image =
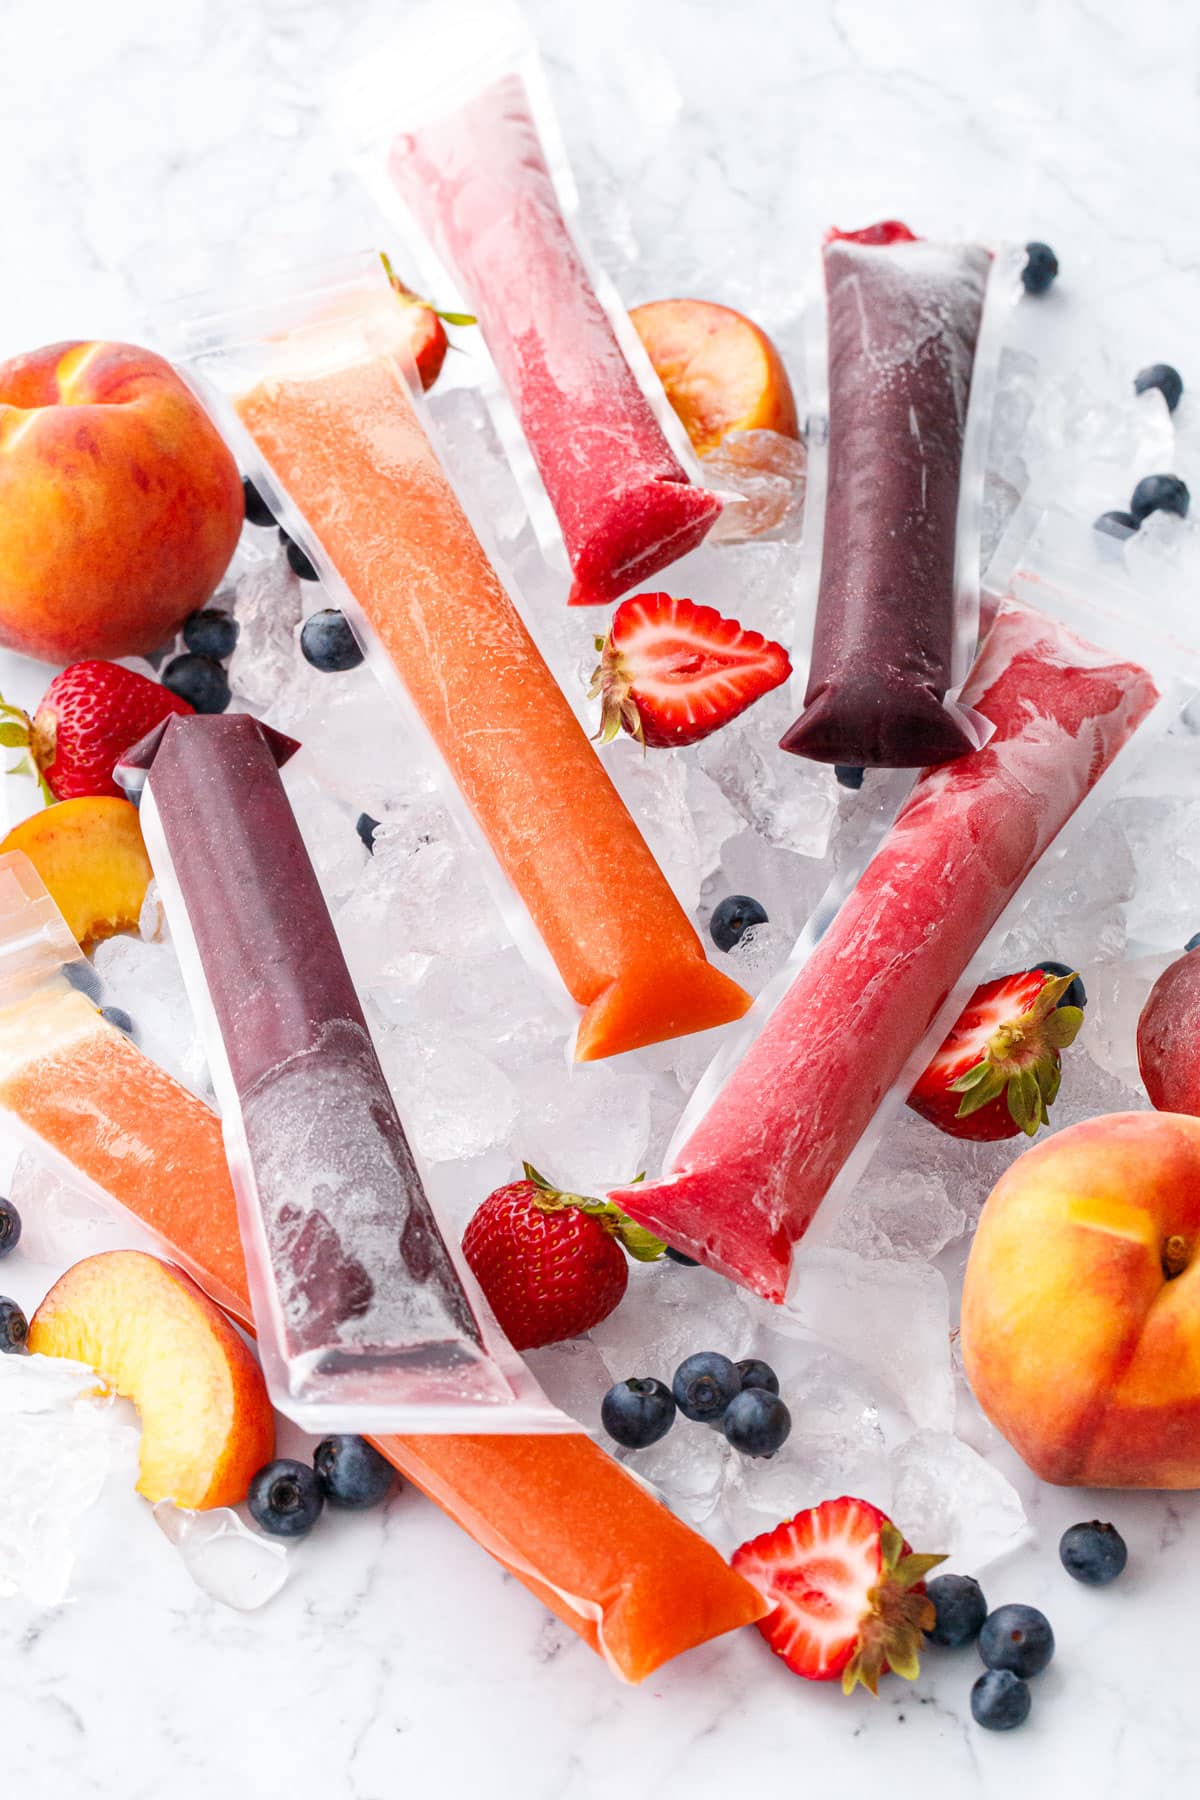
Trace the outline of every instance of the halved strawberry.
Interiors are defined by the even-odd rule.
[[[1073,1042],[1084,1020],[1082,1009],[1058,1003],[1077,978],[1073,972],[1056,978],[1036,969],[1000,978],[979,987],[909,1096],[908,1105],[949,1135],[976,1141],[995,1141],[1023,1132],[1032,1137],[1048,1119],[1048,1111],[1058,1092],[1061,1079],[1060,1050]]]
[[[840,1679],[847,1694],[860,1682],[875,1695],[879,1677],[890,1670],[911,1681],[918,1675],[923,1633],[934,1626],[934,1606],[924,1593],[924,1575],[946,1559],[940,1555],[914,1555],[897,1527],[874,1505],[845,1495],[818,1505],[739,1547],[731,1556],[731,1565],[776,1605],[757,1627],[773,1651],[796,1673],[814,1682]]]
[[[648,746],[667,747],[691,744],[707,737],[788,678],[792,669],[784,647],[705,606],[663,593],[647,593],[628,598],[615,610],[607,638],[595,640],[602,659],[594,675],[589,697],[603,699],[599,742],[611,742],[623,728]]]
[[[387,256],[382,254],[381,259],[394,292],[407,311],[409,344],[423,390],[428,391],[433,385],[441,371],[450,344],[443,323],[465,326],[476,323],[473,315],[441,311],[409,288],[393,270]]]

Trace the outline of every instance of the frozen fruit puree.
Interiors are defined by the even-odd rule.
[[[388,169],[402,195],[469,293],[487,344],[511,398],[559,522],[575,577],[571,604],[608,602],[651,577],[701,542],[722,509],[717,497],[692,483],[672,452],[614,333],[562,215],[523,80],[509,73],[452,114],[394,139]]]
[[[302,343],[289,364],[287,343],[274,345],[272,369],[234,402],[277,484],[287,493],[371,625],[573,997],[585,1007],[575,1047],[578,1060],[595,1059],[730,1021],[745,1012],[749,997],[706,961],[702,946],[477,540],[416,416],[400,366],[388,346],[372,348],[348,326],[320,361],[310,361]]]
[[[331,1409],[505,1404],[514,1398],[504,1374],[488,1354],[467,1295],[433,1217],[278,768],[298,746],[245,715],[171,716],[124,756],[118,777],[142,791],[141,819],[177,944],[195,951],[184,959],[196,1012],[212,1020],[209,1053],[222,1104],[229,1157],[239,1200],[257,1330],[274,1399],[283,1411]]]
[[[783,1300],[796,1244],[879,1106],[924,1038],[975,953],[1034,865],[1158,697],[1147,671],[1093,647],[1061,624],[1022,606],[1002,604],[963,693],[996,728],[984,748],[921,774],[888,835],[768,1019],[656,1184],[620,1190],[613,1199],[676,1247],[773,1300]]]
[[[760,1596],[709,1544],[676,1518],[582,1432],[558,1435],[380,1437],[375,1440],[387,1458],[630,1681],[640,1680],[668,1659],[701,1642],[755,1620],[765,1611]],[[59,976],[17,990],[6,980],[0,1003],[0,1105],[74,1172],[97,1186],[159,1238],[167,1251],[244,1326],[253,1324],[237,1214],[216,1115],[146,1057]],[[7,937],[29,939],[31,914],[41,905],[55,912],[44,891],[35,900],[36,877],[23,857],[0,859],[0,969]],[[26,888],[16,909],[6,905],[18,876]]]
[[[955,558],[964,431],[989,263],[985,247],[922,242],[894,224],[846,236],[836,233],[823,249],[828,316],[829,434],[828,492],[812,657],[803,713],[781,742],[786,750],[827,763],[862,766],[917,767],[962,755],[973,747],[961,720],[942,702],[952,683],[956,607]]]

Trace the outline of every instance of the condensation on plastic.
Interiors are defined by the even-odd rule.
[[[534,1433],[580,1431],[579,1424],[550,1403],[525,1363],[505,1338],[451,1231],[442,1231],[443,1243],[478,1324],[483,1348],[500,1372],[511,1397],[486,1399],[480,1395],[451,1400],[442,1393],[422,1394],[420,1372],[397,1371],[396,1386],[412,1390],[406,1397],[339,1399],[334,1393],[318,1396],[295,1390],[294,1373],[282,1346],[282,1333],[274,1302],[276,1288],[253,1165],[243,1124],[241,1104],[220,1025],[211,999],[187,904],[174,868],[154,796],[152,769],[141,783],[132,778],[145,772],[122,769],[120,777],[131,793],[139,790],[139,816],[143,837],[157,879],[188,996],[200,1032],[218,1104],[255,1317],[260,1356],[273,1404],[302,1428],[318,1434],[329,1431],[382,1434]],[[426,1173],[413,1153],[423,1185]]]
[[[592,252],[582,228],[579,195],[535,40],[522,14],[506,0],[465,0],[459,5],[426,4],[406,16],[399,30],[339,78],[332,96],[332,118],[354,168],[380,210],[398,232],[406,253],[434,303],[470,313],[472,302],[417,222],[388,172],[389,151],[396,136],[451,115],[496,81],[514,73],[522,80],[562,214],[585,271],[627,361],[675,457],[694,486],[707,486],[698,458],[613,283]],[[516,413],[481,337],[478,333],[470,347],[482,370],[481,388],[543,552],[553,566],[567,572],[568,563],[557,519]]]
[[[387,353],[403,377],[420,424],[436,447],[437,435],[379,256],[367,252],[254,285],[241,303],[219,313],[197,313],[194,300],[158,318],[167,353],[180,361],[182,374],[215,420],[279,523],[310,557],[327,592],[349,620],[373,674],[398,709],[407,729],[425,748],[438,778],[439,795],[462,835],[480,854],[492,895],[506,927],[570,1032],[583,1012],[565,991],[561,976],[524,903],[507,878],[478,821],[446,767],[442,754],[366,615],[285,490],[279,486],[233,404],[236,396],[252,387],[269,366],[273,341],[283,337],[343,362],[352,353]],[[536,638],[517,587],[477,514],[456,494],[518,614]],[[443,462],[447,483],[455,486]]]
[[[942,702],[977,749],[993,734],[991,724],[959,699],[980,638],[981,542],[987,455],[1006,328],[1019,294],[1025,251],[1003,244],[992,256],[977,340],[963,441],[955,540],[954,588],[955,614],[950,686]],[[808,405],[804,434],[808,456],[802,553],[796,585],[796,624],[793,637],[791,694],[798,716],[804,711],[821,574],[829,462],[829,392],[827,307],[823,263],[819,252],[804,320],[805,374]]]
[[[1152,677],[1160,698],[1072,814],[988,934],[883,1099],[825,1195],[806,1234],[792,1245],[794,1288],[798,1261],[807,1249],[829,1242],[844,1204],[867,1167],[882,1136],[974,990],[991,973],[996,948],[1019,921],[1040,878],[1069,855],[1100,812],[1200,689],[1200,651],[1194,633],[1195,598],[1183,576],[1152,594],[1137,588],[1127,565],[1108,555],[1109,542],[1087,522],[1061,511],[1024,505],[1017,511],[989,566],[981,597],[986,622],[1008,601],[1034,608],[1104,651],[1138,665]],[[662,1178],[670,1177],[677,1154],[683,1149],[829,927],[883,841],[908,793],[909,788],[876,816],[857,854],[822,894],[788,958],[704,1072],[681,1117],[663,1158]]]

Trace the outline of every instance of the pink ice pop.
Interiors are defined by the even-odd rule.
[[[775,1302],[785,1298],[794,1244],[803,1236],[837,1175],[988,933],[1033,866],[1152,707],[1158,694],[1146,670],[1110,656],[1041,614],[1006,601],[995,617],[963,696],[995,724],[995,734],[984,748],[922,774],[880,848],[766,1023],[658,1183],[618,1190],[613,1197],[626,1211],[677,1247]]]
[[[460,110],[394,140],[388,165],[394,183],[468,293],[501,378],[507,388],[559,522],[575,578],[570,604],[606,603],[648,579],[701,542],[722,509],[717,497],[692,483],[673,453],[628,363],[563,219],[522,78],[512,73],[483,90]]]

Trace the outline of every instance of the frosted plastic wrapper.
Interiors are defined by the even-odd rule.
[[[1200,659],[1188,639],[1189,596],[1182,580],[1139,594],[1126,567],[1106,558],[1102,537],[1078,521],[1050,514],[1034,521],[1022,514],[993,564],[984,609],[989,627],[963,693],[995,729],[982,748],[922,773],[865,866],[849,871],[817,909],[788,964],[703,1078],[681,1122],[660,1181],[613,1195],[628,1212],[672,1243],[775,1301],[785,1298],[797,1243],[818,1242],[868,1161],[884,1122],[905,1099],[987,966],[990,938],[1011,929],[1028,896],[1027,879],[1045,854],[1060,856],[1200,684]]]
[[[812,646],[811,660],[797,659],[795,690],[804,708],[782,747],[817,760],[854,766],[914,767],[964,754],[983,743],[989,728],[960,695],[978,641],[981,537],[986,455],[1004,327],[1018,287],[1016,253],[913,239],[905,227],[891,223],[854,234],[833,234],[823,249],[821,284],[809,317],[809,465],[796,643]]]
[[[124,756],[119,777],[140,800],[141,821],[220,1103],[264,1372],[276,1406],[310,1431],[569,1429],[495,1325],[463,1261],[441,1235],[384,1076],[316,879],[277,770],[297,746],[244,715],[171,717]]]
[[[556,558],[561,535],[574,576],[571,603],[604,603],[643,583],[700,542],[720,514],[721,500],[703,487],[695,456],[619,298],[582,243],[577,195],[533,39],[515,8],[469,0],[464,9],[425,6],[407,15],[395,39],[377,46],[338,86],[334,111],[356,167],[388,217],[397,221],[431,291],[441,294],[457,283],[457,303],[478,317],[493,365],[486,385],[490,406],[544,548]]]
[[[469,840],[482,848],[505,921],[530,961],[584,1008],[574,1043],[578,1060],[592,1060],[728,1021],[744,1012],[748,997],[708,963],[695,933],[468,521],[427,434],[402,316],[377,257],[362,257],[312,278],[281,283],[257,301],[218,315],[202,305],[179,323],[178,345],[206,397],[291,535],[302,543],[350,621],[377,675],[410,722],[432,740],[455,814]]]

